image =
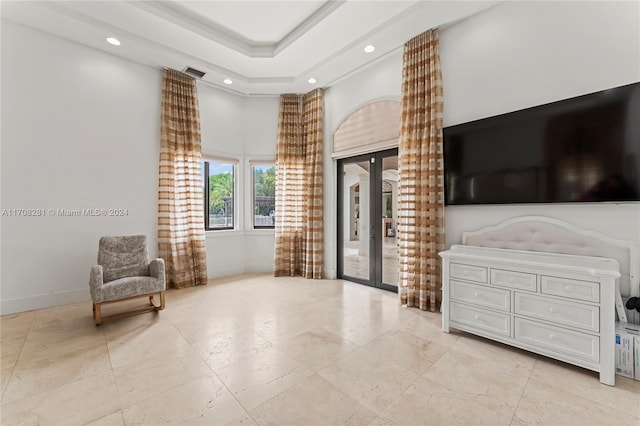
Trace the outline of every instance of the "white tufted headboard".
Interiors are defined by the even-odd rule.
[[[565,222],[552,218],[541,216],[524,216],[509,220],[494,226],[485,227],[475,231],[462,233],[462,244],[477,246],[579,255],[612,258],[619,262],[621,275],[620,290],[623,297],[640,296],[640,263],[638,257],[639,250],[636,242],[615,239],[594,231],[580,229]]]

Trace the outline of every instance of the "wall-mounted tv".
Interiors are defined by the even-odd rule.
[[[445,195],[446,205],[483,204],[596,202],[609,201],[640,201],[640,83],[632,84],[445,128],[444,133]]]

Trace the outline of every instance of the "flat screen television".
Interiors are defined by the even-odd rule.
[[[640,201],[640,83],[627,85],[505,114],[444,128],[445,201],[447,205],[528,203],[552,203],[620,201]]]

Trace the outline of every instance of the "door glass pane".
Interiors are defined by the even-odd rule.
[[[398,156],[390,156],[382,159],[382,225],[382,282],[386,284],[397,286],[399,279],[398,267],[399,255],[397,242],[398,192]]]
[[[367,160],[356,162],[344,162],[343,197],[342,203],[343,207],[343,275],[360,279],[369,280],[370,260],[369,252],[370,248],[369,228],[370,206],[370,173],[369,162]]]

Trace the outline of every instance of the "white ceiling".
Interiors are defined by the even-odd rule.
[[[305,92],[317,87],[326,87],[392,53],[399,51],[407,40],[432,27],[448,25],[494,5],[499,1],[334,1],[35,1],[12,1],[2,0],[2,18],[16,22],[153,67],[168,67],[181,70],[188,66],[207,72],[202,81],[244,95],[271,95],[289,92]],[[122,41],[120,46],[112,46],[104,40],[111,35]],[[365,53],[363,49],[368,43],[377,46],[374,53]],[[233,85],[222,84],[225,78],[233,80]],[[306,81],[312,77],[318,81],[311,85]]]

